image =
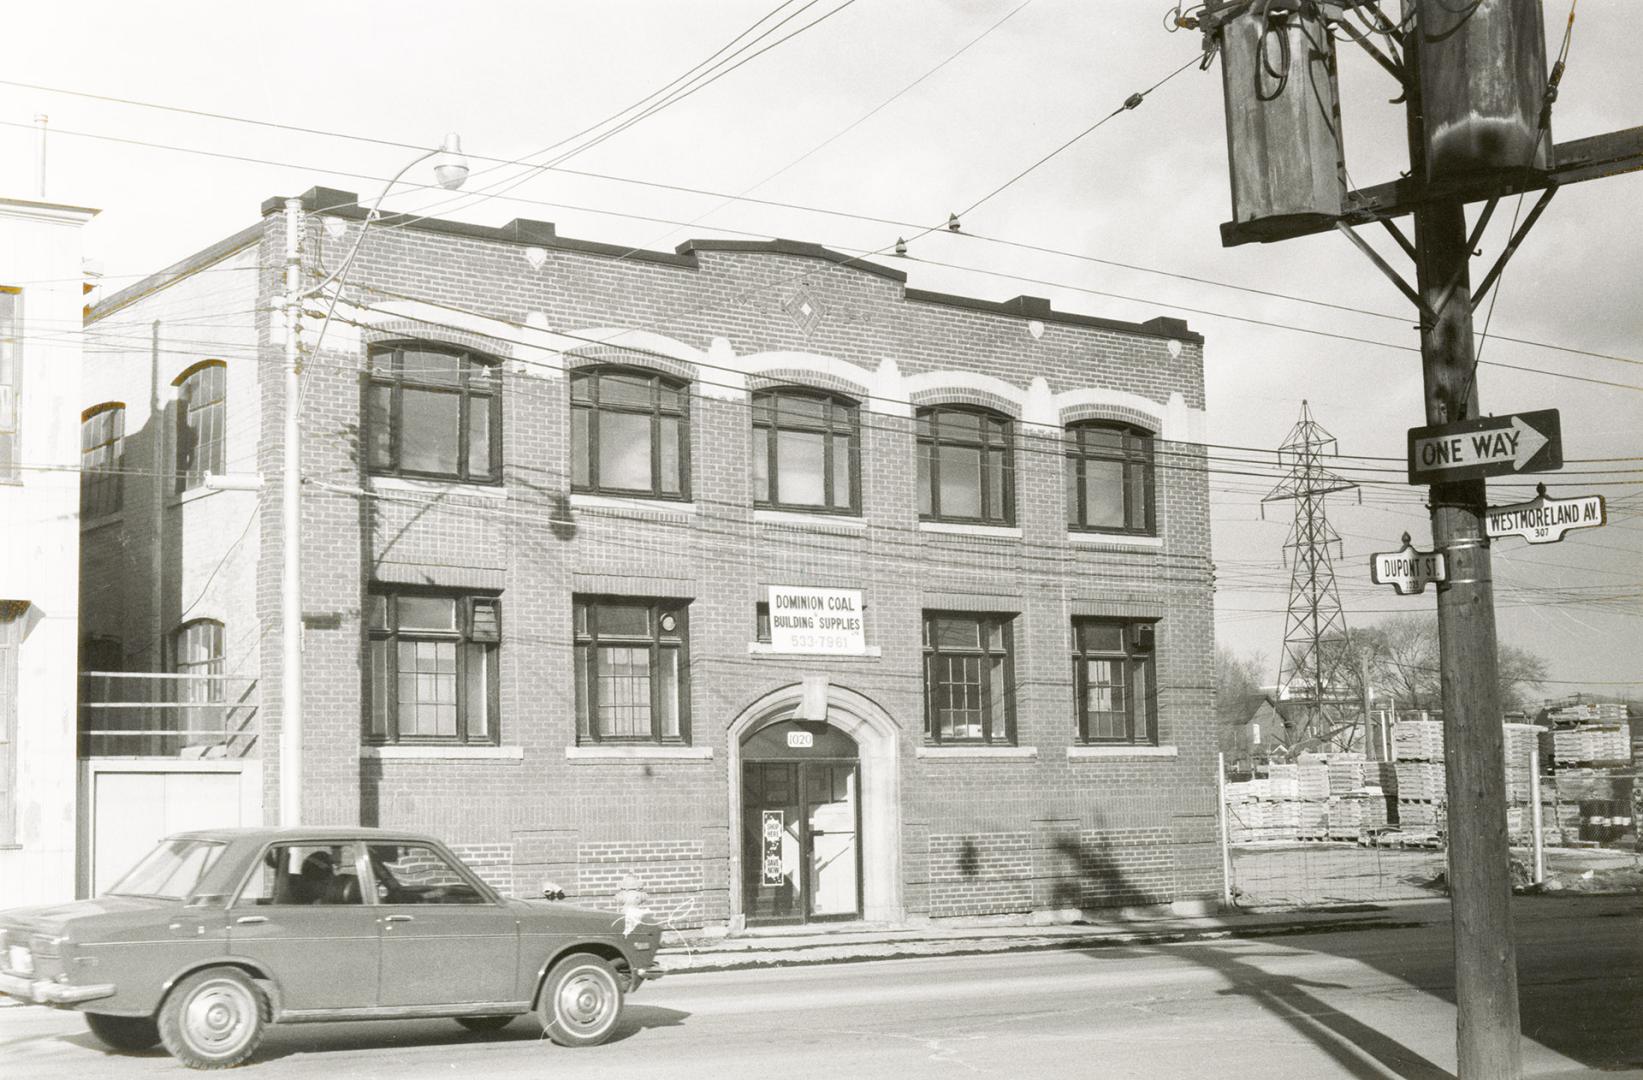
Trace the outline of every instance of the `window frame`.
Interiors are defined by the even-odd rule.
[[[1011,527],[1016,524],[1015,443],[1016,424],[1013,418],[990,408],[963,404],[937,404],[918,408],[915,413],[916,477],[920,521]],[[978,485],[979,516],[959,515],[943,511],[940,500],[941,488],[940,449],[944,445],[979,449],[982,463]],[[995,517],[987,513],[991,501],[989,457],[992,452],[1003,452],[1000,500],[1003,515]],[[973,438],[942,433],[941,417],[956,414],[977,416],[979,434]],[[989,433],[988,424],[997,422],[1002,428],[996,443]],[[927,495],[930,509],[923,509]]]
[[[503,368],[499,359],[468,349],[420,340],[400,340],[374,344],[369,351],[363,418],[362,460],[368,475],[495,486],[503,484]],[[453,472],[407,468],[402,464],[404,424],[403,415],[404,392],[408,388],[416,392],[454,396],[458,402],[457,469]],[[404,353],[415,350],[456,357],[461,377],[456,384],[407,376],[404,370]],[[471,403],[476,400],[486,400],[489,427],[488,476],[475,477],[470,455],[472,426]],[[380,387],[390,393],[388,428],[387,464],[377,465],[371,396]],[[475,370],[489,371],[484,383],[476,386]]]
[[[922,642],[925,744],[935,746],[1016,746],[1016,697],[1014,625],[1017,615],[1010,613],[958,611],[926,609],[922,614]],[[983,703],[982,734],[979,738],[942,736],[936,701],[936,666],[945,657],[981,657],[981,696]],[[939,646],[934,629],[936,620],[962,620],[976,622],[979,647],[975,649],[945,649]],[[995,656],[1002,656],[1005,685],[996,696],[1004,714],[1002,718],[993,716],[992,664],[985,662]],[[996,651],[990,646],[988,628],[995,626],[1000,630],[1002,646]],[[1002,720],[1003,732],[994,732],[995,725]]]
[[[756,392],[750,396],[755,464],[758,456],[758,440],[765,439],[766,476],[762,491],[758,490],[756,468],[754,472],[754,504],[757,508],[803,513],[860,515],[862,511],[860,402],[841,394],[817,388],[798,386],[779,386]],[[783,431],[823,435],[823,501],[820,505],[779,501],[780,435]],[[842,425],[830,414],[826,420],[813,420],[783,414],[781,404],[784,399],[797,399],[823,403],[831,414],[834,408],[844,408],[847,418]],[[847,457],[848,496],[842,506],[835,501],[838,443],[842,437]]]
[[[93,406],[82,413],[81,484],[80,512],[82,520],[91,520],[119,513],[123,510],[123,488],[126,406],[124,402],[110,401]],[[108,432],[98,431],[99,441],[87,445],[87,425],[97,423],[108,428]],[[94,456],[101,458],[106,451],[106,458],[99,464],[90,464],[87,459]],[[111,497],[103,494],[109,490],[113,492]]]
[[[20,772],[18,757],[18,743],[20,672],[20,657],[23,622],[28,606],[26,601],[0,600],[0,846],[12,846],[17,842],[19,809],[17,783]]]
[[[1072,665],[1078,740],[1082,745],[1120,745],[1159,746],[1156,646],[1158,620],[1079,616],[1072,620]],[[1091,660],[1116,662],[1123,675],[1124,734],[1116,736],[1093,736],[1088,697],[1088,664]],[[1118,627],[1121,632],[1119,651],[1087,648],[1082,630],[1087,626]],[[1139,668],[1145,671],[1146,691],[1137,702],[1135,671]],[[1143,708],[1144,731],[1138,732],[1138,705]]]
[[[568,381],[571,416],[571,489],[574,493],[685,502],[692,498],[691,441],[691,383],[687,380],[646,368],[615,365],[590,365],[571,370]],[[605,485],[600,478],[600,418],[607,413],[649,416],[650,489],[622,488]],[[650,385],[650,408],[603,403],[599,384],[606,375],[645,379]],[[664,417],[677,420],[678,493],[663,491],[661,426]],[[578,453],[585,454],[587,481],[579,483],[575,476]],[[677,395],[678,408],[664,408],[661,395],[664,387]],[[579,410],[586,414],[582,439],[578,439],[575,418]],[[578,387],[585,384],[590,388],[585,400],[578,401]]]
[[[500,592],[373,583],[366,594],[366,609],[361,621],[364,633],[362,742],[377,746],[500,746],[502,719],[500,711],[501,654],[505,639]],[[457,645],[453,676],[455,683],[456,729],[454,735],[403,734],[399,725],[399,646],[404,641],[450,643]],[[449,631],[413,627],[407,630],[399,626],[398,603],[403,597],[451,599],[455,605],[454,629]],[[486,723],[484,735],[472,734],[468,698],[469,671],[474,646],[484,647],[481,654],[485,668]],[[383,680],[385,699],[382,703],[383,729],[379,734],[373,727],[376,702],[372,687],[376,674],[371,651],[377,642],[385,643],[386,663]],[[475,639],[475,606],[488,604],[494,613],[495,641]],[[374,612],[377,599],[383,601],[383,626],[375,625]]]
[[[206,477],[226,472],[228,379],[226,362],[219,359],[207,359],[189,366],[172,381],[176,394],[176,428],[173,448],[173,464],[176,477],[175,494],[181,494],[204,485]],[[192,451],[193,459],[185,469],[182,459],[183,448],[182,437],[184,431],[198,431],[199,427],[190,419],[209,411],[218,417],[216,437],[208,441],[196,437]],[[221,371],[221,395],[200,403],[195,400],[196,393],[190,390],[190,384],[204,377],[208,371]]]
[[[1157,502],[1155,434],[1136,424],[1102,420],[1085,420],[1066,425],[1064,436],[1069,531],[1118,535],[1157,536]],[[1121,465],[1120,492],[1124,509],[1124,525],[1117,527],[1093,525],[1086,523],[1088,515],[1086,477],[1088,463],[1092,461],[1116,462]],[[1114,450],[1089,445],[1087,434],[1093,430],[1121,436],[1120,448]],[[1139,515],[1133,504],[1135,470],[1140,471],[1147,504]]]
[[[692,746],[690,703],[691,694],[689,601],[684,599],[581,594],[573,597],[573,654],[577,742],[581,745],[629,745]],[[600,645],[607,643],[636,645],[643,642],[649,647],[650,731],[648,736],[607,735],[600,733],[597,721],[599,705],[597,656]],[[679,733],[675,736],[663,733],[662,728],[660,661],[663,648],[677,651],[677,708]],[[598,610],[613,607],[647,608],[648,637],[599,633]],[[661,620],[666,615],[676,616],[678,645],[664,641]]]
[[[0,319],[0,450],[0,483],[21,483],[21,432],[22,422],[23,344],[25,336],[23,330],[24,290],[19,287],[0,284],[0,296],[11,297],[9,322]],[[11,355],[10,379],[5,379],[3,352],[9,346]]]

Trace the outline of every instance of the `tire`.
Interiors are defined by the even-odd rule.
[[[265,1031],[265,1002],[262,994],[245,974],[236,968],[219,967],[196,972],[179,982],[167,997],[158,1014],[159,1037],[168,1051],[185,1066],[197,1069],[217,1069],[237,1066],[249,1058],[260,1045]]]
[[[484,1016],[475,1016],[455,1017],[456,1022],[468,1030],[474,1032],[488,1032],[500,1030],[509,1024],[515,1017],[511,1015],[486,1015]]]
[[[160,1042],[160,1035],[156,1021],[151,1017],[127,1017],[88,1012],[83,1014],[91,1033],[100,1041],[114,1050],[134,1052],[150,1049]]]
[[[577,952],[556,963],[544,980],[537,1011],[545,1032],[554,1043],[563,1046],[593,1046],[604,1042],[615,1029],[622,1010],[623,994],[620,980],[610,962],[591,954]]]

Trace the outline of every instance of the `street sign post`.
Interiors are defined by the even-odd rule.
[[[1560,419],[1558,410],[1552,409],[1410,429],[1408,433],[1408,482],[1414,484],[1450,483],[1518,473],[1552,471],[1562,467]]]
[[[1447,580],[1447,560],[1442,552],[1420,552],[1413,548],[1409,534],[1405,532],[1402,537],[1403,547],[1398,551],[1372,554],[1370,562],[1372,581],[1376,584],[1391,584],[1399,595],[1423,594],[1427,583],[1439,583]]]
[[[1551,499],[1547,497],[1545,484],[1538,485],[1537,497],[1529,502],[1488,508],[1485,520],[1487,535],[1492,538],[1520,536],[1532,544],[1560,542],[1569,530],[1603,526],[1606,522],[1606,505],[1603,495],[1576,496],[1570,499]]]

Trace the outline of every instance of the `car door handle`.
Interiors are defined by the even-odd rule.
[[[414,917],[406,914],[387,915],[384,921],[388,923],[405,922],[413,921]]]
[[[266,916],[257,915],[241,916],[236,919],[236,923],[242,925],[249,925],[266,923],[268,920]]]

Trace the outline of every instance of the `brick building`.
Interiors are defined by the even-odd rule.
[[[582,901],[604,904],[631,876],[677,925],[861,918],[879,920],[1215,901],[1221,888],[1215,805],[1210,537],[1202,438],[1202,339],[1174,318],[1135,324],[1057,311],[1032,296],[997,303],[907,289],[903,273],[802,243],[699,241],[658,253],[559,237],[551,224],[520,219],[498,228],[390,217],[373,226],[328,321],[332,291],[313,297],[303,330],[304,820],[420,827],[443,835],[501,888],[530,896],[548,878]],[[173,738],[151,755],[235,773],[242,813],[274,819],[279,802],[282,336],[278,305],[288,212],[270,199],[261,223],[96,305],[87,332],[101,341],[87,396],[153,405],[126,421],[126,452],[162,464],[146,495],[128,490],[125,522],[86,534],[83,621],[105,656],[131,670],[205,670],[246,679],[247,690],[215,690],[222,733]],[[304,269],[316,284],[347,255],[364,216],[353,194],[315,188],[300,200]]]

